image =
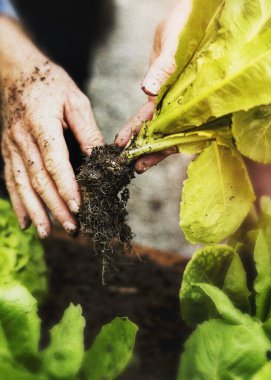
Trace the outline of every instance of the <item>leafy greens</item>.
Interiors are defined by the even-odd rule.
[[[178,380],[215,379],[254,379],[269,380],[268,369],[270,369],[271,333],[271,245],[270,237],[271,219],[271,201],[264,197],[261,202],[262,206],[262,211],[257,223],[248,228],[242,227],[231,241],[231,245],[215,245],[205,247],[195,253],[185,269],[180,294],[182,316],[186,323],[196,329],[185,344],[185,350],[181,357]],[[242,239],[238,244],[237,237]]]
[[[22,231],[18,223],[15,215],[9,202],[3,199],[0,199],[0,285],[9,284],[12,282],[18,282],[25,286],[40,302],[45,297],[47,290],[47,286],[46,267],[44,259],[44,251],[34,227],[31,227],[24,231]]]
[[[94,380],[113,380],[123,371],[131,359],[137,327],[126,318],[116,318],[110,323],[104,326],[89,350],[84,353],[84,333],[85,321],[82,315],[81,307],[71,304],[64,314],[59,324],[53,327],[50,333],[51,338],[48,347],[41,351],[39,350],[40,332],[40,320],[37,313],[37,302],[24,286],[12,284],[0,287],[0,370],[1,378],[18,380],[22,379],[55,380]],[[109,343],[112,348],[112,352],[108,352]],[[104,357],[108,360],[103,361]]]
[[[176,71],[162,88],[158,96],[153,120],[145,122],[138,135],[130,141],[123,153],[132,161],[142,155],[175,146],[182,152],[199,154],[198,158],[188,167],[188,178],[184,185],[180,217],[180,224],[188,240],[192,242],[217,243],[238,229],[247,214],[255,198],[244,162],[239,153],[261,163],[271,163],[270,115],[271,99],[271,27],[271,5],[269,0],[206,0],[203,8],[201,0],[193,0],[191,14],[179,37],[179,46],[176,53]],[[216,184],[213,189],[207,184]]]

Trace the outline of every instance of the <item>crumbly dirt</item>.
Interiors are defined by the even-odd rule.
[[[127,216],[126,205],[129,198],[129,193],[128,186],[134,176],[134,170],[133,165],[127,163],[120,155],[122,149],[112,145],[106,145],[93,148],[92,152],[80,169],[77,178],[80,188],[82,196],[82,204],[79,212],[80,232],[90,240],[95,253],[102,258],[105,267],[111,260],[116,246],[119,252],[130,246],[133,235],[131,230],[127,223]]]
[[[173,254],[138,246],[134,247],[129,255],[121,254],[118,260],[118,271],[112,271],[104,287],[101,283],[101,261],[90,249],[89,245],[82,238],[72,239],[60,232],[58,236],[43,242],[46,249],[46,259],[49,270],[49,296],[41,311],[44,332],[58,322],[69,303],[81,304],[86,322],[85,337],[86,347],[89,347],[103,324],[107,323],[117,316],[126,316],[140,327],[137,335],[133,361],[119,380],[176,380],[176,376],[180,355],[183,349],[183,344],[190,332],[185,325],[181,318],[179,298],[179,291],[183,271],[187,261],[179,255]],[[48,338],[44,337],[44,345]]]

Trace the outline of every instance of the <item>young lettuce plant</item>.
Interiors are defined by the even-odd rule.
[[[29,227],[26,231],[22,231],[18,223],[15,215],[9,202],[3,199],[0,199],[0,286],[14,282],[18,282],[25,286],[35,298],[42,302],[47,292],[47,286],[46,265],[44,259],[44,251],[34,228],[35,227]]]
[[[50,332],[50,343],[46,349],[39,351],[40,331],[40,321],[37,311],[37,302],[25,288],[17,283],[0,287],[0,379],[33,380],[112,380],[117,378],[131,360],[137,327],[126,318],[116,318],[110,323],[103,327],[88,351],[84,352],[84,331],[85,323],[80,306],[70,305],[59,324],[53,327]]]
[[[43,249],[33,227],[25,231],[21,231],[9,202],[0,199],[0,341],[0,379],[24,380],[114,380],[121,374],[131,360],[137,330],[137,326],[126,318],[116,318],[110,323],[103,327],[90,348],[85,353],[84,344],[84,334],[85,320],[82,315],[81,307],[72,305],[65,311],[61,322],[50,330],[50,343],[43,351],[39,350],[41,331],[41,323],[38,313],[37,303],[43,299],[47,290],[46,267],[43,255]]]
[[[185,270],[180,293],[182,315],[187,324],[196,329],[185,344],[185,350],[181,357],[178,380],[193,379],[237,379],[266,380],[270,378],[271,332],[271,242],[270,238],[271,220],[271,203],[264,197],[262,202],[262,215],[255,229],[246,233],[241,232],[237,235],[242,237],[242,242],[236,243],[236,237],[231,239],[233,245],[215,245],[203,248],[195,253]]]
[[[184,184],[180,215],[180,224],[188,240],[192,242],[217,243],[237,230],[248,213],[255,198],[248,174],[241,154],[261,163],[271,163],[271,77],[270,73],[271,61],[271,6],[268,0],[206,0],[203,8],[201,0],[193,0],[191,14],[179,38],[179,46],[175,56],[177,67],[176,71],[162,88],[158,97],[153,120],[145,123],[136,137],[132,138],[123,153],[131,161],[145,154],[160,151],[177,145],[179,152],[199,154],[188,168],[188,178]]]

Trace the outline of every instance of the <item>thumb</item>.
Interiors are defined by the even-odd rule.
[[[162,51],[158,58],[153,62],[148,71],[143,81],[141,88],[147,95],[152,96],[157,96],[159,92],[161,87],[174,72],[176,68],[175,55],[174,57],[175,49],[170,51]]]

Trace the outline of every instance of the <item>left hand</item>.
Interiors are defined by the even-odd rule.
[[[155,105],[156,98],[162,86],[174,72],[176,68],[175,55],[178,46],[179,34],[186,23],[192,8],[192,0],[180,0],[177,4],[168,17],[159,24],[156,30],[150,62],[150,66],[141,86],[142,90],[148,95],[148,101],[128,123],[121,129],[116,138],[115,142],[116,146],[125,147],[132,135],[138,134],[143,122],[152,119]],[[174,148],[170,148],[164,151],[147,155],[138,159],[136,162],[135,168],[138,173],[142,173],[165,158],[169,155],[178,151]]]

